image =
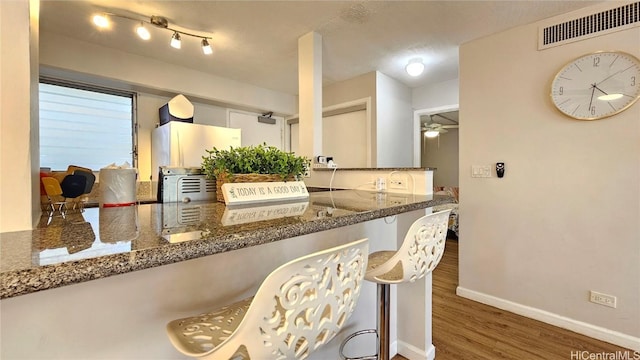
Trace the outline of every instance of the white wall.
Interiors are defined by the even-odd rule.
[[[551,80],[562,65],[583,54],[605,49],[616,49],[640,56],[640,28],[626,30],[541,51],[536,51],[538,24],[533,23],[467,43],[460,48],[460,219],[460,294],[569,328],[599,338],[640,350],[640,102],[613,118],[588,122],[572,120],[556,111],[549,98]],[[476,164],[494,165],[500,161],[506,162],[505,178],[470,178],[470,166]],[[588,302],[589,289],[617,296],[618,306],[614,309]]]
[[[181,93],[188,97],[205,99],[234,107],[252,109],[259,112],[267,110],[286,115],[297,113],[297,97],[293,95],[266,89],[159,61],[152,58],[144,57],[50,33],[42,33],[40,44],[41,55],[40,60],[41,65],[59,69],[71,70],[78,73],[91,75],[128,84],[136,88]]]
[[[385,179],[387,186],[386,190],[373,195],[378,198],[392,197],[394,200],[403,201],[400,199],[394,198],[394,194],[399,193],[405,194],[428,195],[433,194],[433,170],[426,171],[418,169],[395,170],[381,169],[345,170],[337,169],[334,175],[334,171],[328,170],[315,171],[312,177],[305,179],[306,186],[339,189],[351,189],[376,191],[375,181],[380,178]],[[407,185],[407,189],[391,189],[389,186],[391,180],[403,180]]]
[[[377,114],[376,119],[377,146],[376,150],[377,156],[376,167],[408,167],[413,165],[413,110],[411,106],[411,89],[394,79],[380,72],[376,72],[376,92]]]
[[[370,98],[370,122],[372,126],[370,137],[371,151],[371,162],[372,166],[376,166],[376,125],[377,118],[376,89],[377,83],[376,72],[370,72],[351,79],[329,85],[323,88],[323,107],[327,107],[350,102],[356,100]]]
[[[362,110],[324,117],[322,121],[323,130],[323,155],[332,156],[334,161],[339,167],[346,168],[362,168],[367,167],[367,145],[366,141],[367,127],[367,110]]]
[[[38,1],[0,1],[0,51],[1,55],[0,68],[0,148],[0,164],[3,168],[0,172],[0,213],[0,232],[6,232],[30,229],[39,217],[39,158],[34,156],[39,146],[38,129],[33,129],[33,124],[38,122],[38,105],[30,102],[31,96],[37,97],[37,82],[32,81],[31,74],[35,71],[37,78],[38,49],[30,44],[38,39],[38,28],[37,17],[39,6]]]
[[[459,103],[459,79],[455,79],[433,84],[413,89],[412,94],[412,107],[417,110],[424,109],[436,108],[449,105],[454,105]]]
[[[413,132],[413,110],[411,104],[411,89],[392,78],[379,72],[372,72],[344,81],[323,88],[323,106],[325,107],[365,98],[371,99],[371,162],[373,167],[399,167],[412,166],[413,156],[413,143],[411,139]]]

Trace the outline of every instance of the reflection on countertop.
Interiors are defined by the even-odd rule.
[[[451,202],[452,198],[445,196],[381,193],[355,190],[312,192],[307,202],[261,204],[256,207],[227,208],[223,203],[215,202],[170,203],[108,208],[90,208],[51,217],[44,214],[37,228],[32,231],[3,233],[0,242],[0,279],[2,285],[0,299],[108,276],[177,262],[353,224]]]

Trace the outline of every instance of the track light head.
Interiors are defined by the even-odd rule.
[[[201,43],[202,45],[202,50],[205,55],[211,55],[213,52],[213,50],[206,38],[203,38]]]
[[[144,27],[144,23],[141,22],[139,26],[136,28],[136,32],[139,37],[144,40],[149,40],[151,36],[150,35],[149,31]]]
[[[181,40],[180,35],[178,32],[174,32],[173,36],[172,36],[170,44],[172,48],[180,49],[181,47]]]
[[[95,25],[99,28],[108,28],[110,24],[108,17],[103,14],[97,14],[93,16],[92,20]]]

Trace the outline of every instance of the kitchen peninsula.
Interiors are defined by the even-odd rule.
[[[370,238],[370,251],[395,248],[412,222],[435,205],[450,202],[451,198],[443,196],[383,193],[353,190],[312,192],[308,201],[232,209],[221,203],[205,202],[150,204],[118,208],[89,208],[81,212],[68,212],[65,217],[44,217],[36,230],[2,234],[0,248],[3,346],[0,354],[2,358],[116,358],[120,359],[180,358],[164,335],[164,325],[171,319],[205,311],[213,306],[251,295],[266,275],[279,265],[293,258],[360,238]],[[348,330],[375,326],[375,285],[366,284]],[[337,340],[313,358],[321,359],[336,355]],[[430,297],[425,321],[420,324],[430,336]]]

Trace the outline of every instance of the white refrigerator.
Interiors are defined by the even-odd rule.
[[[157,183],[160,166],[181,167],[201,167],[202,157],[207,155],[206,150],[210,150],[215,147],[219,149],[228,149],[232,146],[241,147],[241,130],[229,128],[175,121],[171,121],[154,129],[152,133],[152,156],[151,166],[152,180]]]

